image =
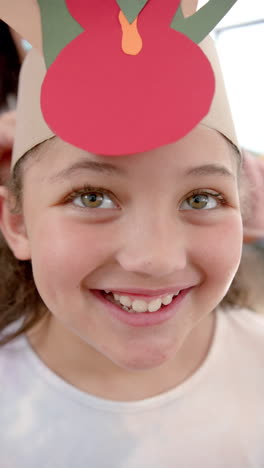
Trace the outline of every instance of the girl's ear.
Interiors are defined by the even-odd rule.
[[[13,213],[10,206],[10,196],[7,188],[0,186],[0,228],[5,239],[9,247],[12,251],[15,257],[20,260],[28,260],[31,258],[29,245],[29,241],[27,235],[23,214],[21,213]]]

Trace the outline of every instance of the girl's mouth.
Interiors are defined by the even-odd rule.
[[[168,295],[158,298],[151,298],[147,301],[141,299],[140,296],[136,298],[101,290],[89,290],[104,306],[104,309],[114,318],[130,326],[139,327],[158,325],[168,320],[175,315],[179,305],[192,288],[192,287],[178,291],[174,294]]]
[[[158,311],[162,309],[173,301],[173,299],[179,295],[180,291],[178,291],[174,294],[167,295],[147,301],[143,300],[139,297],[135,299],[123,294],[118,294],[107,291],[101,291],[102,295],[108,300],[119,307],[126,311],[130,313],[153,313]]]

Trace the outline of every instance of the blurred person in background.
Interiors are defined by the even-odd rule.
[[[264,272],[264,209],[263,202],[264,180],[264,158],[253,153],[247,150],[243,150],[243,171],[241,188],[244,207],[243,217],[244,237],[243,253],[239,269],[231,287],[226,297],[226,301],[231,305],[243,305],[255,311],[260,314],[264,314],[264,290],[263,286]]]
[[[2,21],[0,21],[0,113],[14,109],[16,105],[16,101],[19,71],[21,64],[21,46],[18,51],[16,44],[15,39],[18,36],[13,36],[8,26]]]
[[[0,20],[0,159],[1,163],[0,172],[0,182],[5,180],[9,172],[9,166],[10,158],[14,135],[15,119],[15,112],[19,73],[21,64],[23,60],[25,53],[21,40],[17,33],[10,29],[7,24]]]

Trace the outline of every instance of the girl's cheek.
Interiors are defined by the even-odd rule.
[[[204,267],[204,270],[208,272],[212,282],[217,278],[220,281],[230,281],[236,272],[240,262],[242,247],[242,226],[240,214],[235,214],[228,218],[222,223],[211,227],[204,231],[202,230],[194,236],[193,252],[195,252],[197,262]]]
[[[31,241],[32,243],[32,263],[41,268],[51,277],[56,273],[58,274],[58,280],[64,279],[68,276],[72,278],[75,276],[77,280],[88,274],[96,268],[104,264],[112,254],[116,237],[116,231],[112,229],[108,229],[104,226],[70,222],[58,222],[50,220],[46,224],[44,220],[34,229]]]

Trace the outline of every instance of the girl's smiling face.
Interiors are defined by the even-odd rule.
[[[226,293],[239,265],[242,241],[242,228],[238,189],[236,156],[230,144],[217,132],[203,126],[199,126],[183,139],[173,144],[141,154],[118,157],[97,156],[84,152],[55,139],[44,144],[42,155],[26,163],[24,176],[23,209],[27,251],[32,261],[36,285],[51,314],[49,330],[56,329],[56,337],[67,334],[68,345],[73,348],[76,343],[86,343],[92,352],[96,351],[122,368],[133,369],[153,368],[173,358],[187,342],[197,341],[196,330],[206,329],[210,314]],[[150,319],[145,315],[121,311],[101,297],[99,290],[119,292],[133,300],[141,293],[148,304],[155,295],[163,296],[189,288],[165,310],[154,313]]]

